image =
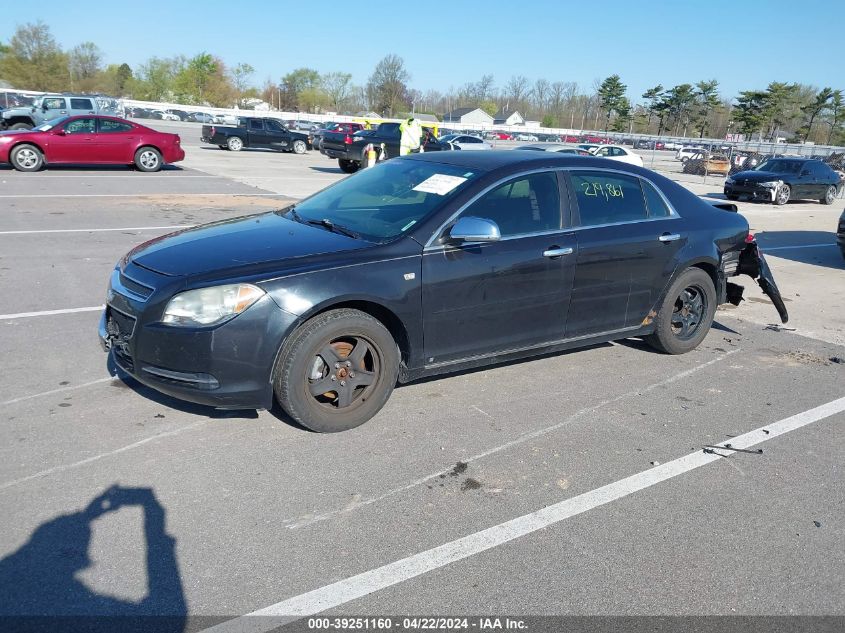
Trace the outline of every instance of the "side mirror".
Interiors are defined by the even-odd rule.
[[[462,217],[453,225],[449,233],[449,241],[458,242],[494,242],[501,239],[500,229],[496,223],[489,219],[474,217]]]
[[[55,132],[56,137],[57,136],[64,136],[66,135],[66,131],[64,129],[60,129]]]
[[[47,112],[48,108],[48,107],[45,103],[41,108],[43,112]]]

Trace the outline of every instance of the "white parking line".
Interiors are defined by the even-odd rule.
[[[107,382],[115,381],[120,379],[114,377],[107,377],[84,383],[77,385],[71,385],[16,398],[0,402],[0,406],[4,406],[21,402],[36,398],[74,390]]]
[[[216,633],[231,632],[246,633],[272,630],[283,623],[273,618],[301,617],[322,612],[491,549],[668,480],[764,442],[845,411],[845,396],[820,406],[751,431],[716,445],[720,449],[708,453],[698,451],[555,504],[419,553],[288,599],[205,630]]]
[[[742,351],[742,348],[736,348],[708,361],[669,377],[665,380],[632,390],[577,411],[556,424],[525,433],[512,440],[461,460],[463,463],[469,464],[492,455],[520,445],[563,428],[583,416],[625,399],[644,394],[676,382],[724,360],[732,355]],[[289,529],[297,529],[355,511],[431,481],[450,471],[454,466],[449,467],[398,487],[388,490],[377,496],[360,500],[352,504],[347,504],[340,508],[319,514],[281,521]]]
[[[803,249],[810,248],[833,247],[838,245],[834,243],[824,243],[822,244],[798,245],[786,246],[768,247],[764,245],[760,245],[761,249],[764,253],[767,252],[782,250]]]
[[[30,312],[0,315],[0,320],[7,320],[45,316],[66,314],[88,312],[103,310],[105,306],[100,304],[99,306],[95,306],[76,308],[52,310],[34,312]]]
[[[156,226],[138,227],[106,228],[72,229],[27,230],[0,231],[0,235],[14,235],[37,234],[64,233],[83,233],[106,232],[131,231],[168,230],[176,229],[191,228],[197,225],[187,225]]]

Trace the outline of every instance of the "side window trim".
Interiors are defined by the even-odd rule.
[[[528,176],[541,173],[551,173],[557,176],[559,196],[559,204],[563,206],[566,201],[568,209],[561,209],[562,224],[560,228],[543,231],[527,233],[502,237],[500,241],[505,241],[540,235],[555,234],[570,231],[566,220],[571,218],[571,197],[566,197],[569,187],[561,188],[561,172],[566,171],[562,168],[544,167],[516,173],[505,176],[487,186],[463,204],[445,221],[435,230],[424,246],[423,252],[444,250],[453,246],[439,244],[435,243],[443,234],[447,227],[453,224],[460,215],[477,201],[495,189],[511,181]]]
[[[574,231],[597,228],[663,220],[680,219],[680,215],[659,187],[647,177],[620,170],[616,170],[608,168],[580,167],[568,167],[561,170],[566,173],[566,180],[570,194],[570,210],[572,218],[572,223],[569,230]],[[570,177],[571,173],[578,171],[599,171],[637,178],[640,182],[640,189],[644,199],[644,205],[648,211],[648,207],[642,183],[648,183],[655,189],[666,205],[669,210],[669,216],[651,217],[650,212],[648,217],[635,220],[629,220],[585,226],[580,225],[580,211],[577,198]]]

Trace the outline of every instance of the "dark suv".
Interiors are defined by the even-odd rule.
[[[769,158],[750,170],[739,172],[726,178],[724,186],[724,194],[730,200],[736,200],[742,195],[748,196],[753,200],[765,200],[782,206],[792,199],[817,199],[823,204],[832,204],[838,192],[840,182],[838,174],[826,164],[817,159],[785,158]]]

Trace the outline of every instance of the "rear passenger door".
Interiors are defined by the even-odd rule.
[[[108,118],[97,118],[97,132],[95,141],[99,155],[99,159],[103,162],[119,164],[129,164],[133,162],[137,136],[136,130],[130,123]]]
[[[69,114],[73,115],[94,114],[95,110],[93,102],[91,98],[84,98],[70,97],[70,108],[71,112]]]
[[[573,169],[568,172],[573,199],[573,223],[578,240],[578,250],[566,336],[571,338],[637,328],[642,324],[674,270],[675,256],[688,239],[681,232],[679,217],[651,183],[634,175],[613,170]]]
[[[269,145],[269,140],[265,131],[264,121],[261,119],[248,119],[247,132],[248,130],[248,137],[246,145],[249,147],[265,147]]]

